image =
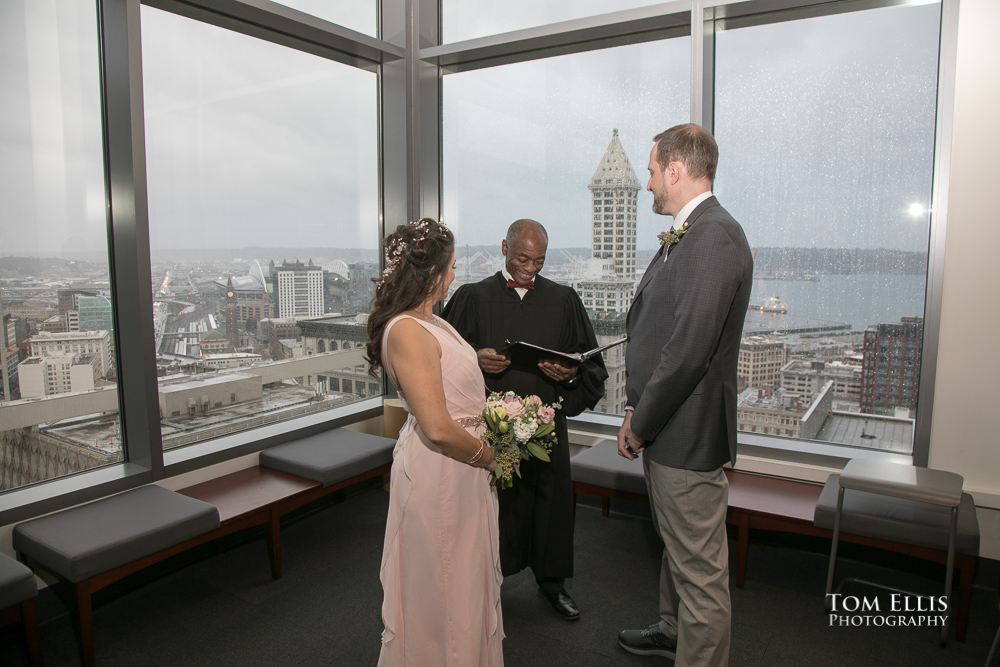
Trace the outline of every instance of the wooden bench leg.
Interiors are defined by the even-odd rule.
[[[79,636],[81,663],[85,667],[94,667],[94,653],[91,595],[89,579],[74,584],[74,589],[76,604],[77,628]]]
[[[965,643],[970,610],[975,566],[975,558],[965,554],[956,554],[956,566],[959,570],[959,601],[956,628],[956,640]]]
[[[749,514],[731,509],[727,517],[727,522],[737,526],[738,534],[737,552],[736,585],[739,589],[744,587],[748,556],[749,546]]]
[[[280,516],[273,506],[270,510],[270,518],[266,530],[266,540],[268,551],[272,576],[276,580],[281,578],[282,574],[280,533]]]
[[[750,515],[741,512],[737,515],[736,564],[736,588],[742,588],[747,579],[747,557],[750,552]]]
[[[37,618],[35,601],[34,598],[21,602],[21,617],[27,643],[30,661],[32,667],[41,667],[43,663],[39,628]]]
[[[609,517],[610,501],[610,496],[602,496],[602,517]]]

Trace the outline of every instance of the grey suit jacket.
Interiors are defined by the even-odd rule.
[[[712,196],[696,207],[688,219],[690,227],[663,262],[664,245],[654,258],[641,279],[627,316],[626,385],[628,404],[635,407],[630,424],[634,434],[647,441],[645,455],[653,461],[671,467],[702,471],[718,469],[727,461],[736,461],[737,367],[743,325],[751,293],[754,261],[742,228]]]

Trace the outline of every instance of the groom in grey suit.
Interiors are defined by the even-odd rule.
[[[650,157],[648,190],[654,194],[653,212],[674,217],[673,231],[660,235],[662,245],[640,281],[627,316],[626,387],[628,404],[618,438],[619,455],[632,460],[641,454],[655,525],[664,545],[660,579],[660,620],[644,630],[622,630],[618,643],[629,652],[675,658],[677,667],[728,665],[731,627],[726,520],[729,487],[722,466],[736,460],[737,366],[740,343],[752,285],[753,259],[742,228],[711,194],[719,152],[712,134],[695,124],[676,126],[656,136]]]

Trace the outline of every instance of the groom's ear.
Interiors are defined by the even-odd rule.
[[[681,178],[682,174],[686,173],[686,169],[683,163],[677,160],[674,160],[669,163],[667,170],[667,175],[671,184],[676,184]]]

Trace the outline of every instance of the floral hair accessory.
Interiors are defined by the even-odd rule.
[[[690,227],[686,221],[680,228],[676,230],[672,227],[669,231],[662,232],[657,235],[661,246],[665,245],[670,246],[678,243],[683,235],[688,231]]]
[[[408,242],[397,236],[388,243],[385,250],[385,268],[376,288],[379,289],[398,266],[403,254],[411,245],[415,248],[426,239],[428,232],[434,224],[439,231],[447,231],[447,227],[443,223],[426,218],[422,218],[408,223],[421,232],[414,240]]]

